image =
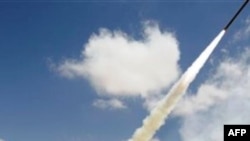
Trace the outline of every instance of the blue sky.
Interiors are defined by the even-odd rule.
[[[120,30],[136,40],[141,40],[143,32],[143,21],[155,21],[162,32],[166,31],[174,34],[179,43],[178,49],[180,53],[180,58],[177,63],[181,71],[185,70],[206,46],[219,32],[229,20],[241,4],[241,1],[185,1],[131,2],[127,1],[117,2],[79,2],[18,2],[0,2],[0,98],[0,140],[10,141],[121,141],[130,138],[136,128],[140,126],[143,118],[148,114],[147,110],[143,107],[144,99],[139,96],[131,97],[118,97],[119,100],[126,104],[126,108],[110,109],[94,106],[93,102],[98,99],[109,99],[114,97],[100,93],[93,87],[88,79],[77,76],[73,79],[65,77],[55,69],[66,60],[71,59],[78,60],[90,38],[94,33],[98,35],[100,28],[105,28],[111,31]],[[214,60],[214,64],[218,65],[223,59],[237,56],[249,43],[249,33],[247,29],[249,21],[248,5],[229,30],[212,56],[219,60]],[[187,141],[180,133],[180,129],[187,118],[172,116],[156,135],[160,140]],[[205,66],[191,87],[190,93],[195,93],[201,84],[211,77],[213,62]],[[240,39],[235,38],[237,32]],[[221,49],[227,49],[227,54]],[[227,57],[223,58],[222,51]]]

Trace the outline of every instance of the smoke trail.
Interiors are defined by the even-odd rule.
[[[187,89],[190,84],[195,78],[198,73],[207,60],[208,58],[216,47],[219,42],[222,38],[226,31],[227,30],[222,30],[215,38],[206,48],[200,55],[187,70],[175,84],[170,90],[163,100],[161,100],[155,108],[151,111],[150,115],[146,117],[143,121],[143,125],[135,131],[135,132],[132,137],[129,141],[148,141],[153,137],[155,133],[165,122],[165,120],[168,116],[175,106]]]

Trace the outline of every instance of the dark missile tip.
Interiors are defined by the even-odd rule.
[[[224,28],[224,30],[227,30],[236,18],[247,4],[249,1],[250,0],[246,0],[237,12],[229,22]]]

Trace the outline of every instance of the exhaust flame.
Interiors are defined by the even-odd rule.
[[[222,30],[215,38],[206,48],[200,55],[187,70],[175,84],[170,90],[169,92],[158,104],[143,121],[143,125],[135,131],[135,132],[132,137],[129,141],[148,141],[153,137],[155,133],[165,122],[165,120],[173,109],[177,103],[181,98],[187,89],[190,84],[195,78],[198,73],[205,63],[224,35],[226,31],[227,30]]]

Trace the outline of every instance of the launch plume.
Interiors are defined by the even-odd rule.
[[[214,39],[193,63],[181,77],[173,86],[170,90],[168,94],[161,100],[151,112],[149,116],[144,119],[142,127],[138,128],[135,132],[132,137],[129,141],[149,141],[153,136],[158,129],[164,124],[165,120],[176,105],[177,103],[185,92],[190,84],[195,78],[198,73],[205,63],[224,35],[226,31],[239,14],[247,4],[250,0],[246,0],[244,3],[229,22],[224,28]]]
[[[158,129],[163,125],[165,120],[173,109],[179,100],[185,92],[190,84],[195,78],[198,73],[207,60],[208,58],[216,47],[219,42],[222,38],[225,33],[225,30],[222,30],[216,37],[200,55],[187,70],[175,84],[170,90],[169,92],[164,99],[160,101],[158,105],[151,111],[150,115],[143,120],[143,124],[142,127],[138,128],[135,132],[131,139],[128,141],[149,141],[153,136]]]

